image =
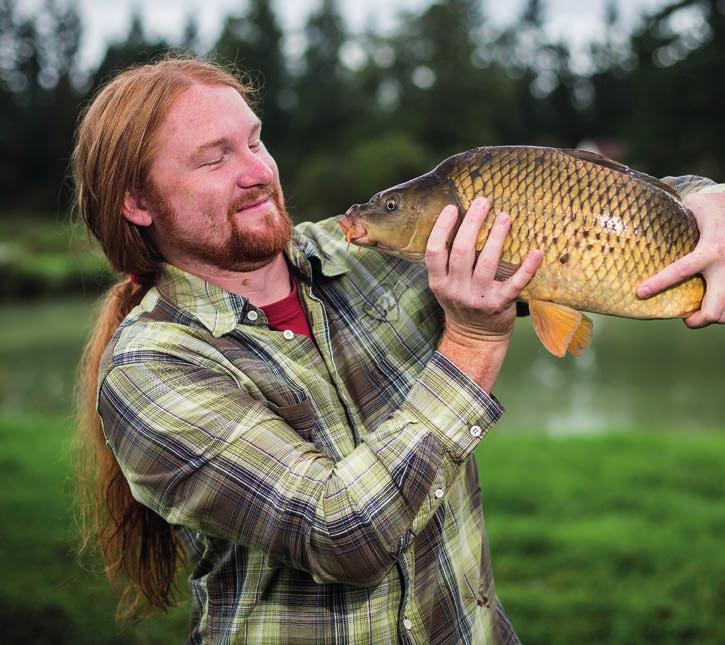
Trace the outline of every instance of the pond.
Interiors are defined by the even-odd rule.
[[[530,318],[519,319],[509,355],[494,391],[507,411],[496,430],[539,430],[551,433],[581,433],[612,429],[641,430],[725,430],[725,326],[713,326],[700,330],[689,330],[679,320],[639,321],[594,315],[593,342],[580,358],[559,359],[546,352],[532,332]],[[43,300],[28,304],[4,304],[0,311],[0,408],[7,412],[68,412],[72,400],[74,370],[93,307],[89,299]]]
[[[528,318],[519,319],[507,360],[494,391],[508,411],[498,426],[510,430],[537,429],[552,433],[572,433],[616,429],[662,429],[679,431],[725,429],[725,327],[718,325],[691,331],[679,320],[639,321],[606,316],[591,315],[594,322],[592,344],[578,359],[569,355],[561,360],[548,353],[535,336]]]

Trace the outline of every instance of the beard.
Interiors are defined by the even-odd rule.
[[[155,215],[155,227],[157,235],[163,236],[165,243],[184,256],[227,271],[246,272],[258,269],[268,264],[284,251],[291,238],[293,224],[285,208],[281,190],[273,185],[252,189],[231,203],[227,209],[224,218],[220,218],[213,208],[202,211],[198,220],[205,223],[204,233],[196,231],[190,234],[181,223],[180,219],[154,184],[150,182],[146,193],[150,208]],[[258,224],[253,228],[244,224],[243,215],[239,216],[238,211],[265,198],[271,198],[275,206],[275,212],[270,211],[261,216],[262,224],[261,231]]]

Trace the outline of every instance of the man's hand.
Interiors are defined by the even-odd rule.
[[[684,204],[691,209],[700,230],[700,239],[695,249],[691,252],[640,284],[637,291],[639,297],[646,298],[654,295],[698,273],[702,274],[706,282],[706,289],[700,310],[683,320],[687,326],[693,328],[703,327],[713,323],[725,323],[725,193],[693,193],[684,198]]]
[[[446,324],[438,349],[487,390],[492,386],[504,357],[511,337],[516,316],[515,301],[534,274],[543,256],[539,250],[530,251],[515,274],[503,282],[494,280],[504,242],[510,228],[510,219],[503,213],[496,218],[484,248],[476,259],[475,243],[480,229],[491,208],[485,199],[477,198],[472,203],[455,237],[449,253],[447,243],[458,217],[457,209],[451,205],[443,209],[428,239],[425,260],[431,289],[445,313]]]

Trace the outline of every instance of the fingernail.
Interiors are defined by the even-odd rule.
[[[651,289],[647,287],[640,287],[637,292],[640,298],[645,298],[649,297],[651,293]]]
[[[509,220],[508,215],[505,213],[500,213],[497,217],[497,223],[503,225],[507,224]]]

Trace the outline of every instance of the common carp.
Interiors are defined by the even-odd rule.
[[[459,224],[473,199],[479,195],[488,198],[492,212],[507,212],[512,224],[502,254],[496,279],[507,279],[518,267],[530,249],[537,248],[545,252],[541,266],[519,298],[529,305],[535,332],[549,351],[562,358],[567,351],[578,356],[590,343],[592,322],[582,311],[642,319],[685,317],[698,309],[704,294],[704,280],[698,275],[646,300],[636,297],[638,283],[694,249],[700,236],[693,214],[682,204],[681,193],[673,186],[594,152],[525,146],[478,147],[450,157],[428,173],[375,194],[366,204],[353,204],[338,221],[349,243],[375,248],[423,264],[427,240],[439,213],[448,203],[459,206]],[[495,218],[485,220],[475,244],[480,252]],[[677,186],[684,192],[686,185]]]

